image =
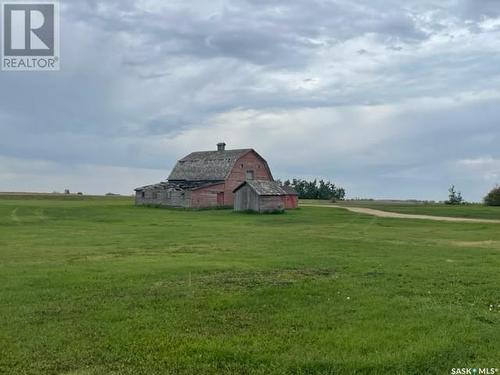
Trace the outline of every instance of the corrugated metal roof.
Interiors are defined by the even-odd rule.
[[[248,180],[239,185],[233,192],[235,192],[245,185],[247,185],[259,195],[262,196],[272,196],[279,195],[277,196],[288,195],[298,195],[293,189],[289,187],[285,190],[280,184],[274,181],[256,180]]]
[[[225,180],[231,171],[238,159],[247,153],[254,150],[250,149],[241,149],[237,150],[209,151],[198,152],[194,152],[178,161],[168,178],[171,181],[179,180],[196,181],[216,181]]]

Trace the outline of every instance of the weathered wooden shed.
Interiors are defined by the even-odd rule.
[[[296,200],[297,193],[288,188],[286,190],[278,183],[273,181],[255,180],[247,180],[241,184],[233,191],[235,195],[234,206],[234,211],[252,211],[261,213],[278,212],[298,207],[292,203]]]

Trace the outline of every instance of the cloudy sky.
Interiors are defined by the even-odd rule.
[[[225,141],[229,148],[253,147],[267,159],[276,178],[326,178],[346,187],[349,197],[445,199],[449,185],[455,184],[469,201],[478,200],[500,181],[500,0],[193,0],[70,0],[61,2],[61,72],[0,72],[0,191],[61,191],[66,188],[87,193],[117,192],[131,195],[133,188],[165,179],[176,160],[193,150],[214,149],[217,141]]]

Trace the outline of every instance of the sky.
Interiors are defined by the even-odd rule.
[[[500,1],[494,0],[172,0],[73,0],[61,2],[61,70],[57,72],[0,72],[0,191],[52,192],[67,189],[92,194],[115,193],[132,194],[133,188],[165,180],[176,161],[192,151],[215,149],[218,142],[225,141],[229,148],[253,148],[266,158],[276,178],[324,178],[346,188],[348,197],[443,200],[453,183],[468,201],[478,201],[500,181]]]

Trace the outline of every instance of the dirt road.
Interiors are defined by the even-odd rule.
[[[299,206],[306,207],[318,207],[331,208],[344,209],[352,212],[371,215],[374,216],[386,218],[413,219],[429,220],[438,221],[458,222],[471,223],[489,223],[500,224],[500,220],[477,219],[471,218],[460,218],[452,217],[434,216],[428,215],[406,214],[397,213],[366,208],[356,207],[350,207],[335,205],[326,205],[302,204]]]

